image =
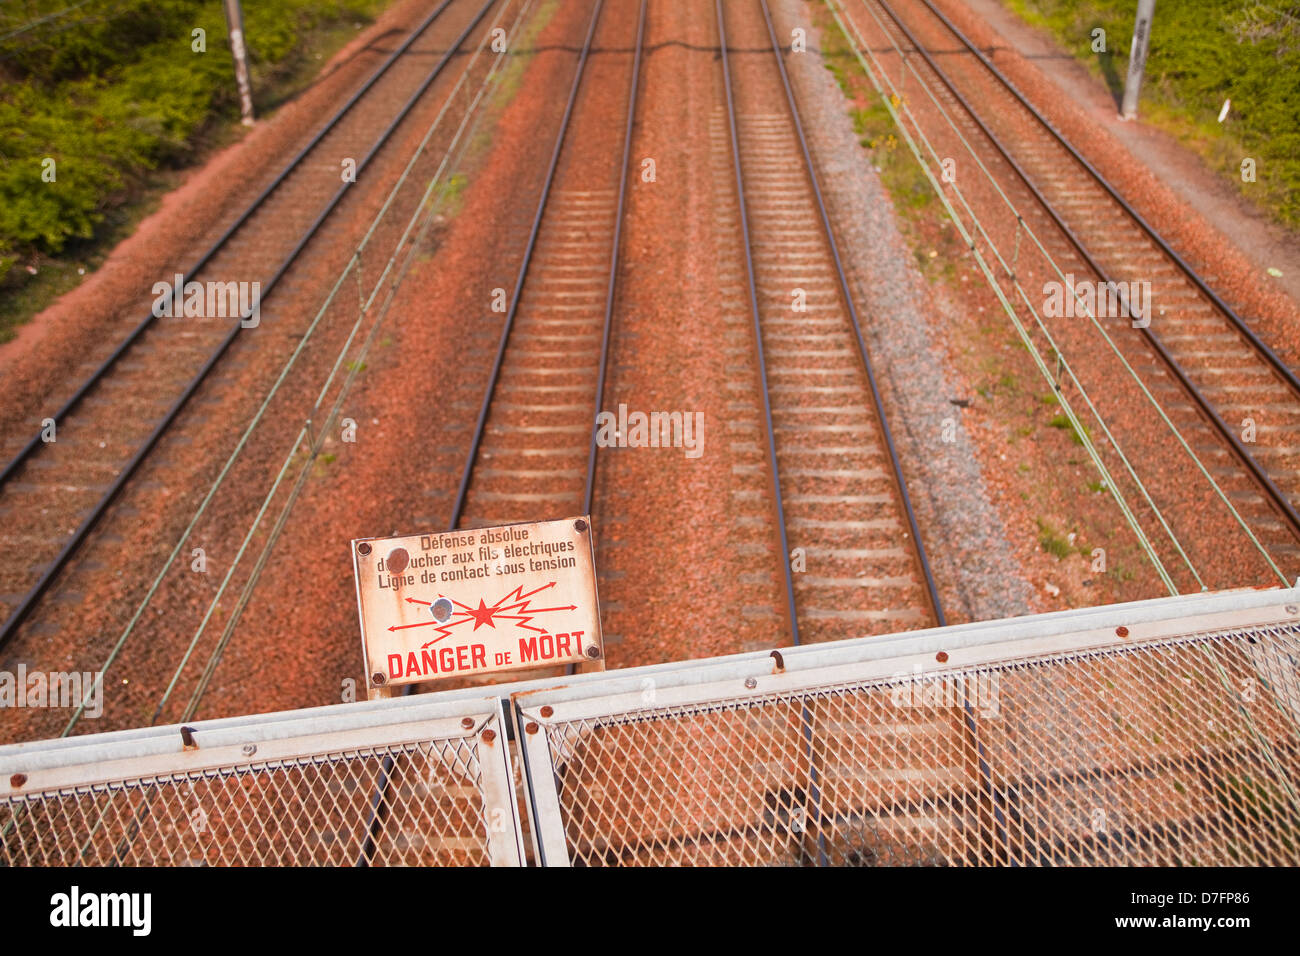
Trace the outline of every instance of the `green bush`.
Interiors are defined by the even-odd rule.
[[[1142,95],[1142,112],[1196,144],[1215,166],[1240,186],[1240,163],[1245,156],[1257,160],[1258,184],[1245,184],[1244,191],[1290,226],[1300,226],[1300,53],[1300,5],[1291,0],[1257,3],[1252,0],[1197,0],[1193,3],[1157,2]],[[1011,0],[1011,5],[1029,21],[1048,28],[1064,46],[1080,58],[1094,63],[1117,95],[1122,90],[1135,17],[1135,0]],[[1091,51],[1091,32],[1096,26],[1106,30],[1108,54]],[[1221,126],[1216,118],[1225,99],[1231,99],[1229,118]]]
[[[123,201],[151,168],[184,163],[205,127],[237,116],[232,66],[222,5],[206,0],[93,0],[65,14],[23,30],[26,25],[73,6],[68,0],[28,0],[7,5],[0,14],[0,282],[19,259],[37,254],[57,255],[69,240],[91,238],[106,209]],[[385,0],[267,0],[245,4],[245,30],[255,84],[291,59],[308,29],[372,16]],[[191,47],[194,28],[206,31],[206,53],[195,53]],[[55,182],[42,180],[43,160],[55,160]]]

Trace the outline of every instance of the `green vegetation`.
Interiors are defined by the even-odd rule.
[[[1087,559],[1091,558],[1092,547],[1083,541],[1080,535],[1076,534],[1074,544],[1070,540],[1070,535],[1059,533],[1051,523],[1039,517],[1036,521],[1039,533],[1039,542],[1044,551],[1062,560],[1071,555],[1076,553]]]
[[[897,137],[893,120],[886,105],[872,93],[870,102],[864,107],[854,107],[850,113],[860,144],[869,151],[874,165],[880,172],[882,181],[900,212],[914,219],[931,208],[938,201],[925,174],[903,142]],[[860,67],[846,38],[835,22],[822,9],[820,19],[823,35],[823,55],[827,69],[834,75],[843,92],[852,100],[856,97],[850,77],[859,74]],[[922,266],[928,257],[918,251]]]
[[[91,243],[119,238],[139,217],[121,210],[148,197],[161,171],[185,165],[239,114],[222,5],[198,0],[93,0],[74,7],[65,0],[23,0],[0,11],[0,294],[4,300],[0,340],[12,333],[9,327],[47,299],[21,289],[54,256],[95,259]],[[271,0],[243,5],[256,108],[260,112],[277,104],[311,70],[384,6],[389,0]],[[73,283],[65,261],[54,268],[61,289]],[[196,30],[203,30],[206,52],[196,52]]]
[[[1039,542],[1044,551],[1060,559],[1066,558],[1075,550],[1066,537],[1058,533],[1051,524],[1039,518],[1037,522],[1039,533]]]
[[[893,119],[883,101],[875,100],[867,108],[853,108],[851,115],[860,144],[868,150],[874,164],[881,173],[881,179],[900,212],[914,218],[929,212],[938,199],[924,172],[904,143],[896,136]],[[925,265],[926,253],[917,249],[917,255],[921,265]],[[834,51],[827,50],[828,59]]]
[[[1112,560],[1110,568],[1110,572],[1122,582],[1129,582],[1135,578],[1135,573],[1130,566],[1117,560]]]
[[[1054,416],[1048,423],[1051,427],[1063,430],[1069,430],[1071,438],[1075,444],[1082,446],[1084,443],[1083,437],[1075,427],[1068,416],[1063,412]],[[1080,423],[1083,429],[1083,435],[1091,437],[1090,431],[1085,424]]]
[[[1300,9],[1294,2],[1256,3],[1243,0],[1199,0],[1195,3],[1157,4],[1140,110],[1143,120],[1165,128],[1201,154],[1260,207],[1291,227],[1300,227],[1300,82]],[[1065,48],[1090,64],[1118,97],[1122,91],[1134,21],[1134,0],[1010,0],[1010,5],[1029,22],[1048,29]],[[1257,183],[1241,183],[1240,166],[1246,156],[1257,160]],[[1093,53],[1091,31],[1098,26],[1106,31],[1106,53]],[[1222,125],[1216,121],[1224,99],[1231,99],[1230,114]]]

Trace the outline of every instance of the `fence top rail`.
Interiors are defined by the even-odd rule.
[[[886,662],[965,649],[980,649],[951,660],[950,667],[1117,642],[1115,628],[1128,627],[1132,641],[1272,623],[1300,622],[1300,588],[1234,589],[957,625],[779,650],[788,688],[832,679],[841,669]],[[701,690],[719,683],[773,675],[773,652],[756,652],[622,669],[617,671],[522,681],[368,701],[191,722],[191,736],[201,749],[223,747],[423,721],[493,714],[499,700],[512,696],[521,709],[639,694],[649,678],[659,690],[676,688]],[[182,753],[181,724],[0,745],[0,783],[12,774],[102,761]]]
[[[319,737],[469,717],[479,721],[498,712],[498,697],[485,697],[480,687],[477,698],[439,699],[432,695],[402,699],[403,707],[381,706],[399,701],[371,701],[201,721],[185,725],[199,751],[213,752],[253,744],[266,744],[274,741]],[[133,760],[185,753],[182,724],[169,725],[12,744],[0,748],[0,781],[11,775],[108,761]]]

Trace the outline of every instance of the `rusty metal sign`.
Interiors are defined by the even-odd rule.
[[[357,539],[352,544],[364,654],[370,679],[375,687],[599,660],[603,655],[589,516],[544,522],[397,537]]]

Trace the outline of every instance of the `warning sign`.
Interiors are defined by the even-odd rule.
[[[364,653],[372,685],[383,686],[596,660],[603,654],[589,518],[579,518],[433,534],[354,540],[352,544]]]

